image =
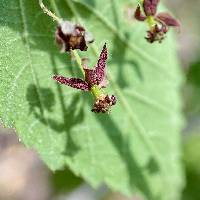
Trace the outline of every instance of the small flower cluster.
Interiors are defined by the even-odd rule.
[[[106,44],[105,44],[101,52],[97,63],[93,70],[83,66],[84,75],[85,79],[75,78],[67,78],[63,76],[59,75],[54,75],[53,78],[56,81],[62,84],[69,86],[73,88],[91,92],[95,98],[95,102],[93,105],[92,112],[99,113],[105,113],[110,111],[111,106],[116,105],[116,97],[113,95],[110,96],[103,93],[102,88],[106,88],[106,62],[108,55]],[[78,49],[85,52],[88,48],[87,44],[93,42],[94,40],[92,36],[89,32],[86,32],[83,26],[67,21],[62,21],[57,27],[55,36],[57,44],[61,47],[61,52],[69,52],[73,50]]]
[[[106,44],[105,44],[102,51],[101,52],[99,59],[94,69],[90,69],[83,66],[85,78],[84,80],[79,78],[68,78],[58,75],[53,76],[53,79],[62,84],[64,84],[71,87],[85,91],[90,91],[95,97],[95,102],[92,109],[92,112],[99,113],[105,113],[109,111],[111,107],[112,106],[116,104],[116,97],[113,95],[109,96],[104,94],[101,88],[105,88],[107,83],[106,82],[106,74],[105,70],[106,70],[107,50]]]
[[[93,105],[92,112],[99,113],[104,113],[109,112],[112,106],[116,104],[117,98],[113,95],[108,95],[104,94],[103,89],[107,86],[106,73],[106,62],[108,57],[108,53],[106,43],[103,47],[96,65],[91,69],[80,63],[84,75],[84,79],[78,78],[69,78],[59,75],[54,75],[53,78],[57,82],[71,87],[77,89],[92,93],[95,98],[95,101]],[[60,46],[61,52],[73,52],[74,50],[87,51],[88,47],[87,45],[94,41],[92,34],[86,31],[84,27],[78,24],[69,21],[65,21],[59,18],[45,7],[41,0],[39,0],[40,5],[44,12],[58,22],[57,29],[55,35],[55,39],[58,45]],[[141,21],[145,21],[149,24],[150,28],[147,32],[147,36],[146,38],[148,42],[152,43],[156,41],[160,42],[164,39],[165,35],[168,31],[170,26],[175,27],[179,27],[179,22],[167,13],[157,13],[157,7],[160,0],[142,0],[142,6],[138,5],[137,9],[135,11],[134,15],[137,20]]]
[[[142,4],[142,9],[143,7],[144,15],[142,12],[141,7],[139,4],[135,12],[135,18],[139,21],[147,21],[150,27],[150,30],[147,31],[147,36],[146,38],[148,42],[152,43],[156,41],[158,41],[160,44],[165,37],[165,36],[169,29],[169,27],[179,27],[180,25],[178,21],[169,14],[164,12],[161,12],[157,14],[157,8],[159,1],[160,0],[144,0]]]

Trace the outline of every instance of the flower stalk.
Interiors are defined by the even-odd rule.
[[[54,20],[52,21],[56,21],[59,25],[63,23],[63,19],[58,17],[59,16],[57,16],[52,12],[44,5],[43,0],[39,0],[39,4],[44,13],[51,17]],[[75,60],[79,67],[79,68],[81,71],[84,77],[85,75],[83,68],[81,59],[78,53],[75,49],[71,49],[69,50],[72,56]]]
[[[81,59],[77,51],[78,50],[70,50],[71,55],[75,60],[79,68],[82,73],[82,74],[85,79],[85,75],[82,63]]]
[[[147,16],[146,21],[150,28],[150,29],[156,25],[156,22],[153,16]]]
[[[43,4],[43,0],[39,0],[39,4],[44,13],[45,13],[53,19],[53,20],[58,22],[59,24],[62,20],[62,19],[58,17],[52,12]]]

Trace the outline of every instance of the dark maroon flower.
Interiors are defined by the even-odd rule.
[[[150,27],[150,30],[147,31],[147,36],[146,38],[148,42],[152,43],[156,41],[161,42],[165,37],[165,36],[169,29],[169,27],[179,27],[180,25],[178,21],[169,14],[167,13],[162,12],[157,14],[157,8],[159,1],[160,0],[144,0],[142,5],[144,13],[145,14],[142,13],[140,5],[136,8],[135,14],[135,18],[139,21],[145,21],[145,19]]]
[[[102,50],[97,63],[93,70],[85,67],[83,67],[85,74],[85,78],[84,80],[79,78],[68,78],[58,75],[53,76],[53,79],[62,84],[68,85],[68,86],[85,91],[90,91],[95,97],[95,103],[94,103],[92,111],[98,113],[104,113],[109,111],[111,107],[112,106],[116,104],[116,97],[113,95],[109,96],[104,94],[102,90],[102,88],[106,87],[106,71],[105,73],[106,68],[107,52],[106,44],[105,44]]]
[[[73,23],[69,21],[63,21],[58,25],[55,36],[57,44],[61,47],[61,51],[63,52],[72,50],[76,49],[80,49],[82,51],[86,51],[88,47],[87,48],[87,43],[90,43],[94,41],[94,40],[91,34],[90,33],[85,31],[84,27],[81,26],[77,24]]]
[[[144,0],[143,2],[143,6],[144,12],[146,16],[153,16],[155,15],[157,11],[157,7],[159,2],[159,0]]]
[[[92,112],[98,113],[102,113],[100,112],[104,113],[108,112],[110,107],[113,105],[115,105],[117,100],[116,101],[116,97],[113,95],[110,96],[106,95],[107,96],[103,96],[97,99],[93,106]]]
[[[152,43],[156,41],[163,42],[161,41],[165,38],[165,34],[166,34],[168,30],[167,26],[166,26],[162,24],[160,26],[156,24],[153,29],[152,29],[148,31],[147,32],[147,37],[144,38],[149,42]]]

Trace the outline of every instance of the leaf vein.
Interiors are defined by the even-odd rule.
[[[37,93],[38,93],[38,97],[40,105],[43,111],[45,110],[44,107],[43,103],[42,103],[40,91],[39,86],[39,81],[38,81],[36,73],[33,67],[33,65],[31,55],[31,48],[29,42],[28,36],[29,36],[28,28],[28,24],[26,20],[25,10],[23,2],[23,0],[19,0],[20,10],[21,10],[20,14],[21,12],[21,16],[23,27],[23,32],[25,33],[21,35],[25,35],[28,37],[25,37],[25,42],[26,46],[25,44],[27,51],[27,55],[29,56],[27,56],[30,61],[30,65],[32,77],[35,84]],[[49,122],[45,115],[45,111],[44,114],[44,119],[48,126],[47,127],[49,131],[50,131],[50,130],[49,126],[50,128]]]

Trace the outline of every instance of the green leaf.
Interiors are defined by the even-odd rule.
[[[52,75],[57,74],[68,76],[81,76],[75,62],[70,60],[69,55],[59,53],[54,41],[55,22],[41,11],[37,1],[19,0],[0,0],[0,42],[1,46],[0,51],[0,117],[5,126],[15,128],[20,139],[27,147],[36,149],[42,159],[53,171],[68,166],[75,174],[82,177],[94,187],[104,183],[112,189],[128,195],[139,194],[149,200],[153,199],[166,200],[178,200],[183,186],[182,171],[180,156],[180,131],[182,127],[181,104],[179,96],[179,89],[182,79],[177,60],[175,40],[171,31],[162,44],[149,44],[144,40],[146,25],[135,21],[130,22],[125,16],[126,6],[136,6],[136,1],[118,0],[90,0],[73,1],[75,0],[46,1],[47,6],[62,18],[80,21],[95,36],[95,44],[90,46],[88,52],[82,52],[80,56],[89,58],[91,67],[96,63],[98,54],[106,40],[109,50],[108,75],[110,83],[107,92],[115,95],[119,98],[117,104],[110,114],[98,115],[90,112],[93,100],[90,94],[77,91],[71,88],[58,84],[51,79]]]

